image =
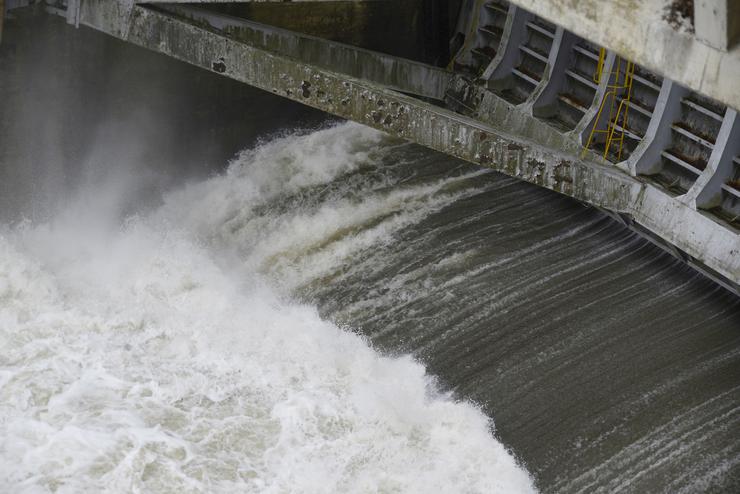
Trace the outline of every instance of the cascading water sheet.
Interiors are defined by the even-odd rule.
[[[440,393],[422,365],[407,356],[381,356],[360,336],[320,318],[315,307],[292,301],[290,290],[321,275],[332,259],[391,239],[392,233],[468,193],[467,187],[456,191],[455,185],[477,171],[365,197],[348,197],[331,186],[336,179],[356,172],[379,190],[387,186],[377,163],[395,148],[375,132],[350,123],[309,134],[283,137],[241,154],[224,174],[167,194],[162,207],[120,219],[132,181],[121,180],[120,169],[109,182],[97,183],[73,196],[53,219],[3,227],[0,236],[0,485],[5,492],[164,491],[299,492],[532,492],[532,478],[491,434],[490,421],[477,407]],[[320,190],[321,203],[306,199]],[[334,249],[321,247],[343,236]]]

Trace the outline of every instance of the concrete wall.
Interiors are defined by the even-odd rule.
[[[341,43],[326,40],[313,36],[298,33],[197,7],[171,5],[159,7],[165,11],[227,35],[234,39],[277,53],[356,77],[379,83],[403,92],[439,100],[443,98],[452,74],[445,69]]]
[[[740,235],[637,177],[633,177],[613,166],[593,160],[583,161],[568,146],[555,146],[569,149],[565,152],[543,146],[517,131],[539,124],[533,116],[517,115],[519,128],[511,128],[511,119],[495,118],[485,123],[398,93],[378,85],[257,48],[184,21],[141,7],[134,8],[131,17],[121,15],[122,8],[104,0],[89,0],[83,4],[81,22],[145,47],[342,117],[356,121],[443,152],[530,182],[611,211],[630,222],[687,261],[708,272],[727,287],[740,293]],[[500,106],[499,112],[511,111],[504,106]]]
[[[429,28],[425,28],[423,21],[424,0],[380,0],[357,2],[337,1],[318,2],[289,2],[277,3],[253,2],[238,4],[209,5],[208,8],[261,23],[330,40],[410,59],[432,63],[436,61],[441,41],[447,43],[447,33],[440,32],[436,38],[431,37]]]
[[[553,0],[512,0],[513,3],[551,21],[580,36],[607,48],[628,59],[690,88],[740,110],[740,51],[740,45],[735,45],[729,52],[718,49],[701,42],[693,34],[675,29],[663,17],[664,0],[581,0],[575,1]],[[736,0],[729,3],[740,4]]]

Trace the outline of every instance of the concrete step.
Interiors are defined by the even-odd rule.
[[[494,37],[500,40],[503,34],[503,30],[497,26],[489,25],[478,27],[478,31],[488,36]]]
[[[512,70],[513,74],[523,80],[535,86],[539,84],[540,81],[535,74],[525,72],[522,68],[516,68]]]
[[[538,60],[544,63],[547,63],[548,59],[547,55],[541,53],[525,45],[520,45],[519,48],[520,50]]]
[[[582,84],[590,87],[595,90],[597,89],[598,85],[590,78],[573,70],[567,70],[566,75]]]
[[[684,124],[680,122],[673,124],[671,128],[673,131],[678,133],[685,137],[686,137],[706,147],[710,150],[714,148],[714,143],[710,141],[706,137],[708,136],[701,136]]]
[[[629,107],[630,111],[634,109],[648,118],[652,118],[652,111],[645,107],[635,100],[631,100],[629,103]],[[624,97],[618,95],[617,102],[620,103],[624,100]]]
[[[654,82],[638,74],[639,73],[633,73],[633,81],[637,82],[642,85],[655,91],[660,91],[661,87]]]
[[[508,13],[508,7],[498,4],[494,2],[486,2],[484,5],[485,8],[493,12],[499,13],[500,14],[507,15]]]
[[[527,28],[531,29],[551,38],[554,38],[556,32],[552,31],[551,31],[547,28],[539,24],[530,21],[526,24]]]
[[[599,58],[598,53],[595,53],[588,49],[580,45],[577,44],[572,47],[575,52],[585,56],[597,62]]]
[[[575,109],[583,113],[587,112],[587,108],[584,103],[575,98],[570,95],[565,93],[558,94],[558,100]]]
[[[699,175],[706,166],[706,164],[700,165],[692,164],[679,154],[675,151],[671,150],[666,150],[661,153],[661,156],[678,165],[694,174]]]
[[[684,105],[720,122],[723,122],[724,116],[711,109],[707,108],[699,103],[689,98],[683,98],[681,101]]]
[[[480,47],[478,48],[474,48],[471,52],[472,55],[481,60],[485,62],[486,61],[490,62],[494,58],[496,54],[496,50],[492,48],[488,47]]]
[[[633,140],[638,141],[638,142],[642,140],[643,136],[636,134],[630,130],[624,128],[620,125],[615,123],[614,128],[619,132],[623,132],[625,136],[626,136]]]
[[[722,190],[726,191],[728,193],[738,199],[740,199],[740,189],[739,189],[728,183],[726,183],[722,185]]]

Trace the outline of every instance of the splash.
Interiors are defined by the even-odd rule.
[[[378,165],[397,149],[378,133],[350,123],[305,135],[285,136],[241,154],[224,174],[170,193],[157,210],[111,223],[111,211],[95,203],[110,204],[110,189],[99,198],[90,193],[49,222],[0,229],[0,442],[0,489],[12,492],[341,492],[533,492],[531,477],[490,433],[492,423],[475,407],[438,393],[423,366],[408,357],[379,356],[361,337],[320,318],[314,307],[292,301],[290,291],[325,276],[334,260],[392,239],[394,232],[471,191],[455,185],[471,176],[440,178],[437,182],[388,188],[387,173]]]

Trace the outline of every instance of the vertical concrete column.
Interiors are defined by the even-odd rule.
[[[67,23],[76,27],[79,27],[80,15],[80,4],[81,0],[67,0],[67,12],[66,17]]]
[[[623,163],[632,175],[657,173],[661,167],[661,153],[671,144],[671,126],[673,122],[679,120],[681,116],[681,99],[686,96],[688,90],[667,78],[664,78],[649,126],[643,139],[627,161]]]
[[[641,173],[652,173],[658,170],[660,161],[660,154],[670,143],[671,136],[670,124],[679,118],[681,110],[680,100],[687,94],[687,90],[669,79],[664,78],[649,125],[643,138],[628,159],[616,165],[634,176]]]
[[[715,48],[726,51],[734,45],[740,38],[740,3],[736,0],[694,0],[694,23],[696,36],[701,41]]]
[[[481,77],[484,80],[495,81],[510,74],[512,69],[519,63],[520,57],[519,45],[525,42],[527,34],[526,23],[531,19],[533,15],[527,11],[510,4],[502,36],[502,40],[497,53]]]
[[[681,200],[697,208],[708,209],[719,205],[722,197],[722,186],[730,177],[733,171],[733,160],[740,152],[740,119],[736,110],[728,108],[706,168],[698,178],[692,187]]]
[[[479,21],[480,12],[483,7],[482,0],[466,0],[461,7],[461,11],[457,25],[458,32],[465,33],[465,39],[462,45],[457,52],[453,54],[448,65],[448,69],[452,69],[454,63],[465,57],[475,39]]]
[[[554,70],[561,65],[558,65],[558,61],[562,64],[567,60],[559,55],[564,45],[564,40],[573,39],[562,27],[557,26],[554,38],[549,51],[547,64],[543,73],[542,79],[532,92],[527,100],[523,105],[527,113],[533,114],[533,107],[535,102],[539,100],[541,94],[549,84],[553,77]],[[572,43],[565,43],[567,52],[572,49]]]
[[[536,96],[532,101],[531,108],[534,115],[540,117],[548,117],[555,111],[557,98],[563,87],[566,81],[566,77],[565,73],[571,63],[573,55],[572,48],[577,41],[577,37],[571,33],[558,28],[556,35],[560,32],[561,36],[553,42],[548,63],[552,65],[551,69],[547,73],[549,77],[543,77],[544,84],[542,87],[535,90]]]

